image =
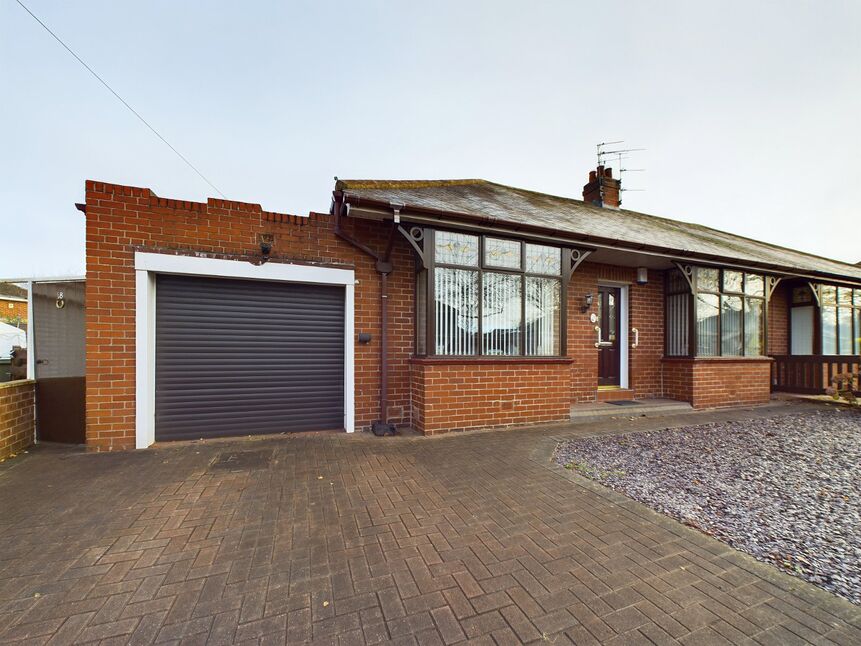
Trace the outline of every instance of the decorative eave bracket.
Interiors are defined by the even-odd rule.
[[[817,306],[821,307],[821,284],[815,283],[812,281],[808,281],[808,284],[817,302]]]
[[[766,298],[766,302],[770,302],[772,296],[777,286],[784,278],[781,276],[765,275],[765,287],[766,291],[765,296]]]
[[[411,226],[408,231],[402,225],[398,225],[398,230],[414,249],[421,264],[421,268],[426,269],[431,265],[430,250],[426,249],[425,240],[425,232],[423,228],[418,226]]]
[[[689,286],[691,293],[695,293],[694,279],[693,274],[694,273],[693,266],[676,261],[673,261],[673,263],[676,267],[682,274]]]
[[[570,268],[567,275],[568,279],[570,280],[577,269],[593,252],[593,250],[576,248],[572,248],[568,250],[570,254]]]

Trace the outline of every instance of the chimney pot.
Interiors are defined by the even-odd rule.
[[[600,164],[597,169],[589,172],[589,181],[583,188],[583,199],[587,202],[599,207],[610,208],[619,208],[621,203],[620,198],[621,183],[619,179],[614,179],[612,175],[612,168],[607,168]]]

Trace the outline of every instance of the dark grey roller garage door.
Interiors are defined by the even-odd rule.
[[[156,289],[155,437],[159,441],[197,438],[344,428],[344,288],[290,283],[158,275]]]

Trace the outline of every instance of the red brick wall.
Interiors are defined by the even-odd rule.
[[[567,381],[570,371],[570,362],[566,360],[460,360],[416,359],[412,361],[414,424],[418,430],[428,435],[453,430],[562,421],[570,418],[570,402]]]
[[[13,321],[27,321],[27,303],[25,302],[4,299],[0,296],[0,320]]]
[[[672,398],[690,402],[694,408],[707,408],[767,403],[770,398],[770,382],[771,360],[721,358],[701,359],[664,359],[664,380],[667,396]]]
[[[628,284],[630,297],[630,327],[639,329],[639,345],[637,349],[629,348],[629,385],[637,398],[661,397],[661,361],[664,343],[664,289],[662,272],[650,270],[648,283],[642,286],[635,283],[636,272],[634,268],[612,266],[594,263],[583,263],[574,273],[568,289],[568,355],[574,358],[571,370],[571,393],[573,402],[590,402],[596,399],[598,372],[598,349],[594,346],[596,339],[595,324],[590,321],[590,314],[597,311],[596,306],[584,313],[580,311],[586,294],[591,293],[597,297],[598,284],[603,281]]]
[[[34,443],[35,436],[34,408],[35,404],[35,380],[22,380],[0,384],[0,460],[4,460],[24,450]]]
[[[768,305],[767,349],[768,355],[783,355],[788,354],[789,314],[789,295],[787,286],[783,284],[778,284]]]
[[[355,292],[355,331],[373,334],[372,343],[355,345],[356,425],[363,428],[379,417],[380,281],[372,259],[334,235],[332,217],[315,213],[309,218],[264,212],[259,205],[211,199],[204,203],[162,199],[145,188],[134,188],[88,181],[86,185],[87,309],[87,444],[99,450],[134,447],[135,427],[135,340],[134,251],[197,255],[246,261],[259,257],[260,234],[275,235],[271,262],[322,264],[355,269],[358,282]],[[407,242],[398,237],[393,258],[395,269],[389,277],[390,344],[389,411],[395,423],[409,423],[410,400],[408,359],[413,352],[413,256]],[[346,226],[377,252],[384,249],[387,233],[379,224],[353,221]]]
[[[380,281],[372,259],[334,235],[332,217],[315,213],[309,218],[264,212],[259,205],[211,199],[204,203],[162,199],[147,189],[89,182],[86,186],[87,220],[87,443],[100,450],[133,447],[135,427],[135,338],[134,251],[208,256],[245,261],[258,258],[261,234],[275,236],[271,262],[288,262],[353,268],[356,273],[355,332],[369,332],[373,342],[355,345],[356,426],[363,429],[379,416]],[[650,271],[647,285],[636,285],[634,269],[585,262],[573,275],[568,291],[567,355],[572,361],[472,361],[450,362],[410,360],[414,352],[414,263],[410,246],[398,236],[394,251],[394,270],[389,279],[389,420],[433,433],[449,428],[469,428],[566,419],[570,403],[596,400],[598,355],[594,325],[580,309],[585,293],[597,294],[599,281],[629,284],[631,327],[639,328],[639,348],[629,350],[632,397],[674,396],[704,406],[754,403],[768,399],[768,364],[751,362],[663,361],[664,300],[662,271]],[[347,230],[375,250],[382,251],[389,231],[382,224],[349,220]],[[781,314],[780,293],[776,293],[770,313],[772,351],[785,341],[785,305]]]
[[[662,365],[661,361],[664,354],[664,275],[661,271],[648,270],[648,284],[640,286],[633,282],[630,289],[631,317],[631,327],[639,329],[639,343],[638,348],[630,350],[631,384],[638,398],[663,397],[661,378]]]

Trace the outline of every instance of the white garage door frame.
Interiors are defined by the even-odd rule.
[[[354,296],[355,276],[353,270],[283,263],[269,263],[257,265],[242,261],[142,252],[135,252],[136,298],[135,326],[136,330],[136,448],[145,448],[155,443],[155,338],[156,274],[176,274],[206,277],[244,279],[341,286],[345,287],[344,332],[344,428],[348,433],[355,430],[354,397]]]

